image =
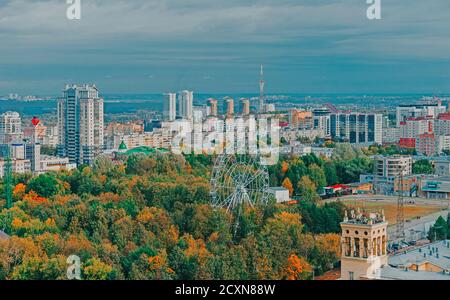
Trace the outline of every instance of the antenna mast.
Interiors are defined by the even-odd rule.
[[[259,109],[260,113],[264,113],[265,111],[264,94],[265,81],[264,80],[264,69],[262,64],[260,67],[260,90]]]

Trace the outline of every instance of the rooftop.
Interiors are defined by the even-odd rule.
[[[349,217],[347,211],[345,211],[345,215],[342,224],[368,225],[372,225],[379,224],[386,222],[384,211],[383,209],[380,213],[375,213],[361,212],[359,208],[356,212],[352,209]]]
[[[448,275],[441,273],[421,271],[416,271],[400,269],[389,266],[385,266],[381,269],[380,276],[382,280],[450,280],[450,275]]]
[[[450,271],[450,240],[443,241],[439,241],[426,245],[422,246],[406,252],[389,257],[389,265],[398,268],[407,268],[413,265],[420,265],[425,263],[429,263],[440,268],[445,270]]]

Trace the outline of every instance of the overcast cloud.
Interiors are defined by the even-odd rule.
[[[382,0],[382,20],[369,21],[366,17],[367,0],[82,0],[82,19],[78,21],[66,20],[66,0],[0,0],[0,95],[12,92],[36,94],[57,94],[65,82],[94,82],[106,93],[157,93],[187,88],[200,92],[257,92],[258,64],[266,65],[267,92],[334,93],[392,93],[396,92],[425,93],[441,93],[450,91],[450,0],[413,1],[397,0]]]

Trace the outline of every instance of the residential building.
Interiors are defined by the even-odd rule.
[[[324,132],[324,136],[329,137],[330,137],[330,117],[331,111],[327,108],[319,108],[321,109],[317,109],[313,110],[313,125],[314,129],[318,129],[323,131]]]
[[[379,156],[375,157],[374,161],[375,165],[375,174],[379,176],[386,177],[398,177],[402,173],[404,177],[412,174],[412,168],[413,160],[411,156],[405,156],[395,155],[393,156]]]
[[[179,117],[189,120],[191,120],[193,116],[193,102],[194,98],[193,91],[184,90],[179,93],[179,109],[178,113]]]
[[[99,97],[99,91],[95,85],[66,85],[62,97],[58,99],[58,124],[59,140],[58,151],[60,156],[69,158],[70,163],[83,164],[92,164],[96,156],[101,153],[104,147],[104,122],[103,99]]]
[[[211,99],[213,98],[209,99],[208,100],[208,108],[209,108],[207,116],[217,117],[218,115],[218,101],[215,99]]]
[[[248,99],[243,99],[241,100],[242,106],[242,115],[244,116],[246,116],[250,115],[250,100]]]
[[[418,154],[421,155],[429,156],[433,156],[442,152],[444,146],[447,142],[447,146],[450,141],[446,137],[442,136],[438,136],[434,133],[422,133],[424,134],[420,134],[416,140],[416,149]]]
[[[16,112],[9,111],[4,113],[0,115],[0,144],[8,144],[13,142],[17,142],[22,140],[22,124],[20,115]]]
[[[12,172],[15,173],[20,174],[31,173],[31,164],[29,160],[21,159],[11,159]],[[4,160],[0,160],[0,178],[3,178],[5,170],[5,162]]]
[[[446,108],[440,103],[435,103],[433,104],[409,104],[401,105],[396,108],[396,121],[397,127],[400,127],[401,123],[405,121],[409,118],[420,118],[427,117],[436,118],[440,114],[446,112]]]
[[[433,133],[434,129],[434,119],[431,117],[417,117],[415,118],[411,117],[400,123],[400,138],[418,138],[422,134],[429,133]]]
[[[313,114],[311,111],[304,111],[296,109],[292,109],[289,113],[289,125],[291,129],[311,129],[314,127]]]
[[[226,117],[228,118],[232,118],[234,115],[234,100],[230,98],[226,98],[228,99],[225,99],[226,109]]]
[[[163,112],[163,117],[165,121],[174,121],[176,118],[176,100],[177,96],[176,93],[169,93],[164,95]]]
[[[382,123],[383,119],[381,114],[363,113],[336,113],[330,115],[330,136],[335,139],[346,141],[352,144],[359,144],[363,145],[380,144],[382,143]]]

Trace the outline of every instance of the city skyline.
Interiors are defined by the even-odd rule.
[[[399,0],[382,2],[382,20],[368,20],[366,16],[367,1],[352,0],[348,1],[329,0],[319,1],[183,1],[135,1],[131,3],[115,0],[106,4],[93,0],[82,0],[82,20],[66,20],[66,1],[47,0],[33,1],[7,1],[0,2],[0,38],[9,42],[0,44],[0,95],[15,92],[22,94],[52,94],[66,83],[94,82],[110,93],[161,93],[166,91],[186,89],[208,93],[237,93],[258,91],[259,65],[265,65],[266,93],[447,93],[450,79],[447,71],[450,65],[447,12],[450,4],[445,0],[434,1],[433,7],[426,4],[404,5]]]

